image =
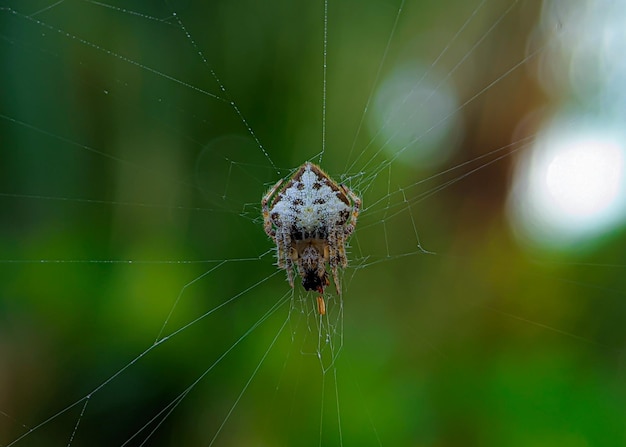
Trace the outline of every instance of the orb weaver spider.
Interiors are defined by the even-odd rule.
[[[326,263],[330,267],[337,292],[341,294],[339,275],[339,268],[345,268],[348,263],[345,246],[348,238],[354,231],[362,203],[360,198],[345,185],[336,183],[318,166],[310,162],[305,162],[279,191],[284,180],[279,180],[263,197],[261,201],[265,231],[277,246],[278,267],[286,270],[289,284],[294,288],[294,266],[302,280],[302,284],[305,290],[314,290],[322,294],[329,281]]]

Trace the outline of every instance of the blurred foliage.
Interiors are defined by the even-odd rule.
[[[33,429],[18,445],[67,445],[78,422],[72,445],[139,445],[156,428],[146,445],[208,445],[219,430],[214,445],[342,445],[403,445],[426,446],[568,446],[621,445],[624,441],[625,382],[624,377],[624,233],[617,232],[583,253],[537,253],[518,246],[507,227],[504,208],[513,156],[487,166],[482,161],[423,183],[424,179],[508,144],[522,117],[545,104],[528,68],[507,75],[459,111],[464,125],[459,151],[443,166],[426,169],[398,164],[379,170],[389,159],[376,145],[366,146],[375,130],[355,135],[398,11],[399,1],[329,1],[327,128],[323,168],[363,195],[365,207],[351,243],[351,267],[344,273],[343,319],[333,336],[344,343],[333,368],[324,374],[315,352],[318,339],[313,297],[298,287],[291,293],[281,271],[277,273],[260,217],[260,197],[272,183],[321,151],[323,3],[283,1],[145,2],[5,2],[1,11],[0,190],[3,212],[0,221],[0,446]],[[461,2],[405,2],[382,76],[398,61],[416,58],[432,62],[475,10],[479,13],[439,63],[447,73],[468,53],[468,61],[451,76],[462,105],[524,57],[526,40],[537,20],[540,2]],[[461,180],[423,200],[418,197],[453,179]],[[134,362],[156,339],[174,334]],[[437,254],[421,253],[418,241]]]

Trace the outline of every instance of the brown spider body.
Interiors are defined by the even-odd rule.
[[[277,247],[278,266],[286,270],[289,283],[293,288],[294,282],[294,265],[302,281],[303,287],[307,290],[314,290],[322,293],[329,282],[326,264],[330,266],[337,291],[341,294],[338,269],[347,267],[347,258],[345,248],[347,238],[354,231],[362,200],[343,184],[337,184],[315,164],[308,162],[300,167],[283,188],[278,191],[284,180],[276,183],[261,200],[264,220],[264,228],[269,237],[273,239]]]

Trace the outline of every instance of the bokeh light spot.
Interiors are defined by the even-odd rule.
[[[596,238],[624,223],[626,216],[626,146],[619,132],[597,126],[585,126],[579,127],[553,122],[537,138],[531,151],[519,161],[516,169],[513,187],[509,199],[509,216],[518,236],[525,241],[544,246],[567,247],[582,241]]]
[[[588,218],[592,219],[610,210],[615,204],[620,184],[623,180],[623,153],[614,141],[592,140],[565,142],[562,147],[556,148],[552,160],[548,163],[546,175],[547,189],[554,204],[566,215],[576,218],[583,219]]]
[[[375,95],[369,128],[374,129],[374,135],[380,139],[383,149],[391,156],[402,162],[424,166],[436,166],[445,162],[457,146],[461,133],[459,119],[455,112],[458,107],[458,99],[449,83],[442,81],[446,77],[427,66],[417,63],[399,65],[384,80]]]

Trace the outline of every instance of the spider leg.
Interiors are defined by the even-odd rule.
[[[352,203],[352,209],[350,222],[344,226],[344,232],[346,236],[352,234],[355,228],[362,204],[361,200],[353,191],[343,184],[339,185],[339,186],[344,193],[351,199]]]
[[[335,265],[331,267],[332,274],[333,276],[333,280],[335,283],[335,285],[338,295],[342,296],[340,280],[339,278],[338,267],[339,266]]]
[[[345,234],[339,233],[337,236],[337,264],[343,268],[347,267],[348,262],[345,248],[346,238]]]
[[[287,274],[287,278],[289,283],[292,288],[294,287],[293,262],[291,250],[290,248],[291,244],[291,239],[288,233],[281,232],[275,237],[277,248],[277,263],[279,268],[286,270]]]
[[[287,272],[287,278],[291,288],[294,288],[294,279],[293,264],[291,260],[290,259],[285,267],[285,268]]]
[[[276,192],[281,185],[283,181],[281,178],[263,197],[261,203],[262,207],[262,211],[264,222],[264,229],[266,233],[270,238],[274,239],[276,235],[271,218],[270,213],[269,207],[268,205],[269,201]]]
[[[330,231],[328,237],[328,260],[337,292],[341,296],[341,286],[339,278],[339,274],[338,269],[341,264],[342,268],[344,265],[341,254],[342,245],[338,245],[343,237],[340,236],[337,231]]]
[[[287,278],[291,288],[294,288],[294,269],[293,256],[292,249],[287,249],[285,254],[284,263],[284,268],[287,273]],[[286,246],[288,247],[292,244],[289,236],[285,237],[289,239]]]

